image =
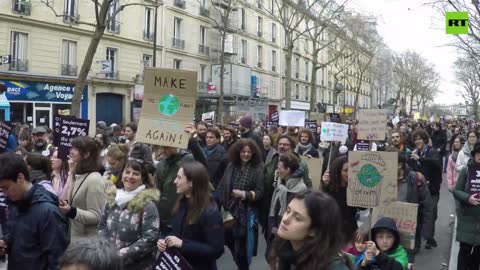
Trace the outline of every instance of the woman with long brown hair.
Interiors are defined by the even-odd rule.
[[[241,270],[249,269],[249,265],[253,256],[256,256],[258,237],[258,206],[257,202],[262,198],[264,190],[264,174],[263,155],[256,142],[251,139],[240,139],[229,150],[230,162],[226,169],[223,177],[217,189],[220,200],[225,210],[229,212],[235,219],[235,223],[233,227],[225,232],[226,242],[231,251],[237,266]]]
[[[285,270],[297,269],[308,270],[347,270],[352,269],[351,263],[347,257],[341,253],[342,241],[341,227],[337,225],[341,222],[341,213],[337,204],[334,199],[325,193],[317,191],[308,191],[304,193],[296,193],[283,216],[277,234],[276,247],[276,251],[278,258],[278,270]]]
[[[224,250],[223,220],[216,204],[213,198],[210,194],[210,184],[207,171],[202,163],[195,161],[182,163],[174,182],[176,186],[176,191],[179,196],[173,211],[172,228],[168,236],[163,239],[158,240],[157,245],[158,249],[163,252],[168,248],[178,248],[182,254],[194,270],[216,270],[216,260],[223,254]]]
[[[65,188],[68,190],[67,195],[60,202],[60,209],[63,214],[70,218],[70,222],[71,240],[74,241],[79,238],[93,236],[97,234],[97,226],[100,221],[105,203],[105,186],[101,175],[97,172],[98,168],[98,149],[94,139],[86,136],[82,136],[73,139],[69,162],[70,170],[69,177]]]

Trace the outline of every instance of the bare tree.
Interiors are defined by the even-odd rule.
[[[281,25],[284,30],[284,34],[286,51],[285,64],[286,68],[285,73],[285,108],[290,110],[291,106],[292,76],[292,60],[295,46],[303,39],[306,39],[307,33],[318,27],[322,27],[321,23],[313,24],[305,24],[306,19],[312,20],[316,19],[314,14],[316,10],[322,10],[317,6],[321,5],[322,1],[316,0],[273,0],[277,11],[274,17],[277,22]]]
[[[480,69],[476,60],[468,56],[470,55],[465,55],[458,58],[455,63],[456,73],[456,77],[458,81],[462,86],[463,90],[462,89],[461,94],[464,98],[467,106],[471,106],[474,114],[474,118],[476,122],[479,121],[479,116],[480,88]]]
[[[372,66],[370,70],[371,74],[372,96],[372,103],[374,99],[373,97],[375,94],[377,104],[373,104],[381,107],[386,102],[388,97],[392,97],[394,94],[393,71],[393,61],[394,57],[392,52],[390,50],[385,44],[381,44],[380,48]]]
[[[223,118],[224,109],[224,72],[225,68],[226,56],[225,48],[227,36],[228,35],[236,31],[236,27],[237,27],[234,23],[233,16],[235,16],[238,9],[238,0],[223,0],[219,1],[211,0],[197,0],[201,7],[201,8],[206,9],[206,5],[208,1],[212,2],[208,5],[211,6],[213,12],[209,14],[209,18],[211,22],[214,27],[218,32],[220,37],[220,48],[219,57],[220,71],[219,75],[220,83],[220,90],[218,110],[217,114],[221,124],[225,123]]]
[[[370,76],[369,72],[374,59],[380,47],[382,41],[376,30],[376,19],[359,14],[350,14],[347,19],[347,43],[351,52],[353,53],[352,58],[352,64],[351,66],[353,73],[346,77],[346,83],[355,94],[354,107],[357,108],[358,106],[359,95],[364,92],[361,90],[365,83],[370,81]],[[357,110],[354,110],[354,117],[356,116]]]
[[[119,0],[90,0],[93,4],[92,12],[95,14],[95,19],[93,23],[79,20],[73,16],[66,14],[60,13],[56,11],[52,0],[41,0],[39,1],[50,9],[56,17],[61,17],[66,18],[78,24],[83,24],[91,26],[94,28],[91,39],[80,70],[75,86],[75,90],[72,98],[70,116],[80,117],[80,107],[83,90],[87,83],[87,78],[93,62],[93,60],[99,44],[103,36],[108,23],[107,18],[115,18],[117,14],[124,10],[126,7],[135,5],[148,6],[153,6],[139,3],[127,3],[120,5],[114,10],[112,10],[112,4]]]
[[[450,35],[455,40],[449,44],[449,45],[459,49],[467,55],[480,61],[480,7],[479,0],[473,0],[469,1],[465,0],[432,0],[426,4],[428,4],[435,8],[441,16],[445,16],[447,12],[457,11],[458,12],[468,12],[468,34],[464,35]]]
[[[307,18],[305,23],[310,31],[306,32],[307,37],[312,43],[312,51],[311,55],[312,59],[312,65],[310,85],[310,113],[315,111],[317,100],[317,75],[319,70],[326,67],[335,61],[342,54],[338,54],[334,57],[320,61],[319,57],[320,53],[336,42],[338,37],[344,32],[341,26],[340,18],[343,12],[344,8],[348,1],[349,0],[342,1],[339,3],[333,0],[328,1],[323,3],[319,2],[314,11],[312,10],[316,18],[314,21]],[[317,25],[319,26],[310,26],[311,24]]]

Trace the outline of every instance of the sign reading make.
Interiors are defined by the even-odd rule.
[[[58,147],[58,159],[66,160],[72,147],[72,143],[73,139],[79,136],[87,136],[89,128],[89,124],[90,120],[86,119],[78,119],[73,117],[65,116],[55,116],[54,121],[54,145]]]
[[[169,146],[183,148],[187,148],[189,138],[189,134],[184,131],[185,126],[192,123],[196,103],[197,73],[189,71],[167,69],[151,68],[145,69],[145,87],[144,96],[137,134],[137,140],[145,143],[163,146]]]

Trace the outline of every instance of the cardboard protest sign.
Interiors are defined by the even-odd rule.
[[[67,116],[54,116],[54,131],[53,129],[54,136],[54,145],[58,147],[58,155],[57,155],[59,159],[66,160],[69,154],[72,147],[72,143],[73,139],[79,136],[87,136],[89,128],[90,120],[86,119],[78,119],[73,117]]]
[[[317,133],[317,124],[316,120],[305,120],[305,128],[311,130],[309,131],[313,131],[311,132],[315,134]]]
[[[361,140],[384,140],[386,135],[386,130],[387,110],[383,109],[363,109],[359,111],[359,115],[358,134],[357,138]]]
[[[348,136],[348,125],[346,124],[342,124],[331,122],[323,122],[321,128],[321,132],[320,137],[321,141],[338,141],[345,142]]]
[[[348,154],[348,174],[347,205],[354,206],[368,208],[379,206],[387,206],[392,202],[397,201],[397,185],[398,153],[394,152],[354,152],[350,151]]]
[[[302,160],[307,164],[309,171],[310,177],[312,181],[312,188],[313,190],[317,190],[322,187],[321,186],[322,182],[321,181],[321,176],[323,163],[323,159],[315,158],[309,158],[305,156],[301,156]]]
[[[279,118],[279,125],[283,126],[296,127],[304,127],[305,123],[305,112],[303,111],[280,111]]]
[[[418,205],[409,203],[399,202],[393,202],[388,206],[382,206],[373,208],[372,215],[372,225],[382,217],[389,217],[395,220],[398,229],[400,234],[400,244],[406,248],[413,249],[415,245],[415,238],[417,223],[417,217]]]
[[[472,169],[468,168],[467,171],[468,175],[467,182],[467,192],[470,194],[479,194],[476,196],[480,196],[480,166],[476,166],[479,168]]]
[[[279,114],[277,110],[276,112],[272,113],[271,116],[271,121],[277,121],[278,123],[279,119]]]
[[[9,124],[11,123],[3,122],[4,121],[0,122],[0,152],[3,152],[6,148],[10,134],[12,131],[12,126]]]
[[[161,252],[157,259],[155,263],[155,268],[152,270],[191,270],[193,269],[186,260],[176,248],[170,248],[163,252]]]
[[[185,125],[191,124],[194,113],[196,101],[197,79],[197,73],[189,71],[152,68],[145,68],[144,95],[141,113],[136,137],[137,141],[154,145],[169,146],[183,148],[187,148],[189,138],[189,134],[184,131]]]

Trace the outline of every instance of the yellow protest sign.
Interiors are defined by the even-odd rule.
[[[136,139],[141,142],[157,145],[187,148],[189,136],[184,130],[185,124],[192,124],[196,102],[197,72],[178,70],[151,68],[145,69],[145,86],[144,95]]]
[[[415,238],[417,223],[417,217],[418,205],[416,204],[400,202],[393,202],[387,206],[382,206],[373,208],[372,215],[372,225],[382,217],[388,217],[392,218],[396,222],[400,235],[400,242],[402,246],[406,248],[413,249],[415,244]]]
[[[348,177],[347,200],[347,205],[352,206],[370,208],[378,206],[387,205],[397,200],[397,181],[398,159],[398,153],[394,152],[365,152],[361,151],[357,152],[350,151],[348,158]]]

